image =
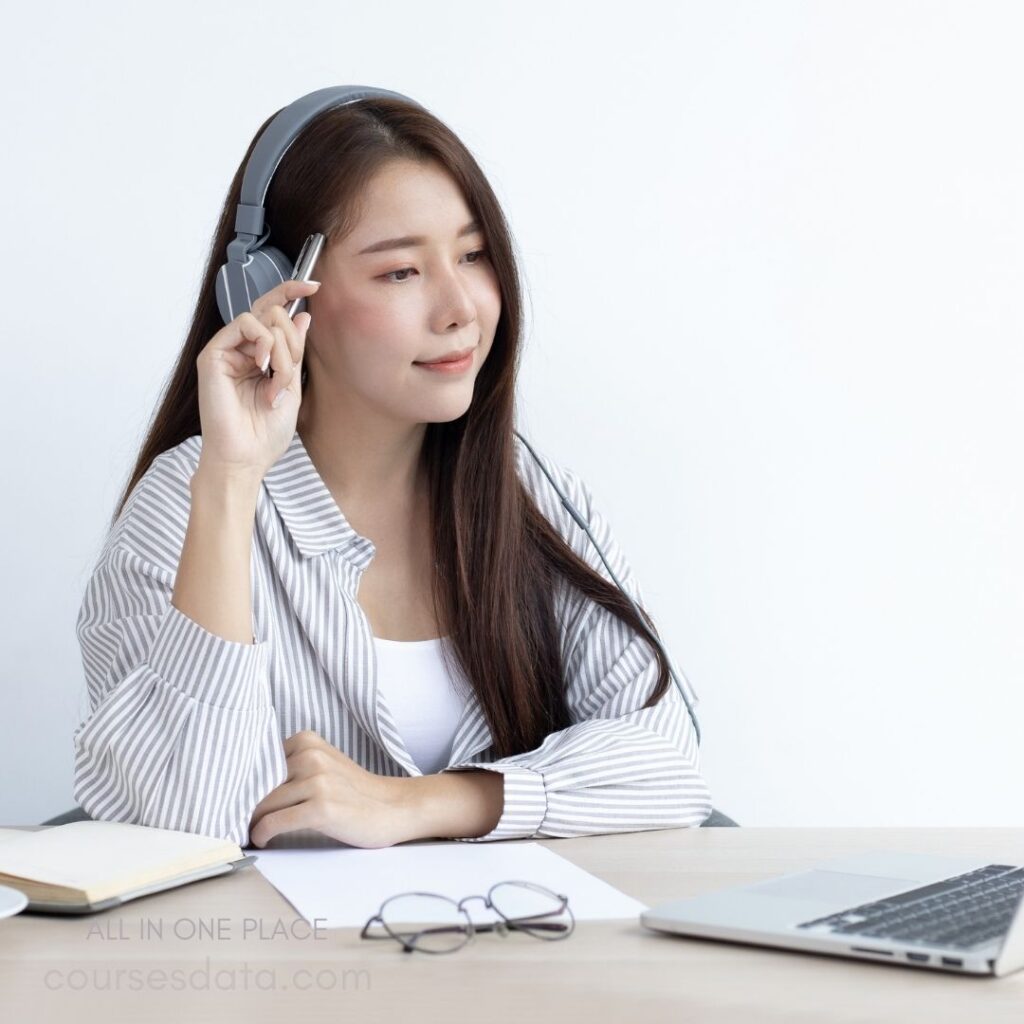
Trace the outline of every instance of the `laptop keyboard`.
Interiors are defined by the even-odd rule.
[[[799,924],[799,928],[826,927],[833,933],[880,937],[966,949],[1000,936],[1008,930],[1024,888],[1024,868],[994,864],[935,883]]]

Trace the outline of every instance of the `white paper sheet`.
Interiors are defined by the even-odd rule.
[[[389,897],[408,891],[437,892],[456,901],[470,895],[485,895],[496,882],[520,879],[541,885],[569,898],[569,906],[576,920],[634,919],[648,907],[538,843],[502,843],[472,844],[440,841],[371,849],[342,846],[308,849],[246,849],[258,857],[254,865],[308,923],[319,928],[362,927]],[[465,907],[475,925],[495,920],[496,914],[486,909],[482,900],[473,900]]]

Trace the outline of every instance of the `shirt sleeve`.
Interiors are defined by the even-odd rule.
[[[654,707],[642,707],[656,684],[659,667],[653,647],[626,623],[573,588],[579,606],[565,615],[564,622],[580,624],[567,659],[567,701],[574,724],[548,735],[537,749],[492,761],[473,761],[447,767],[444,771],[489,770],[503,774],[504,808],[496,827],[483,836],[457,838],[474,842],[505,839],[561,837],[698,826],[712,813],[710,790],[701,773],[696,734],[685,703],[674,681]],[[633,601],[643,607],[641,591],[589,489],[572,470],[560,469],[567,494],[590,525],[590,531]],[[567,543],[597,571],[611,582],[611,577],[583,530],[565,514]]]
[[[190,469],[169,452],[158,456],[129,499],[88,582],[76,624],[91,710],[74,732],[75,799],[92,818],[127,822],[221,837],[245,846],[252,810],[267,793],[287,777],[286,761],[269,692],[267,642],[243,644],[213,635],[170,603],[190,508]]]

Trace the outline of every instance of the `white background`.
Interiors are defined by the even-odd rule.
[[[1018,825],[1024,671],[1021,282],[1024,271],[1022,8],[1014,3],[632,3],[621,8],[583,3],[405,2],[203,3],[167,6],[65,2],[7,12],[3,84],[4,457],[2,636],[0,675],[0,824],[35,823],[72,806],[72,731],[88,708],[74,619],[115,505],[184,336],[219,207],[248,142],[269,114],[311,90],[337,84],[377,85],[411,95],[447,122],[476,154],[504,205],[523,257],[528,299],[520,429],[543,451],[582,474],[611,522],[671,651],[701,696],[702,760],[716,806],[746,825]]]

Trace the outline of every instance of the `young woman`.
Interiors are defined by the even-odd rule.
[[[522,302],[511,236],[491,186],[463,143],[431,113],[397,99],[376,97],[327,110],[309,123],[278,165],[264,203],[275,246],[294,256],[314,230],[327,237],[312,283],[284,282],[225,326],[218,313],[214,280],[232,239],[245,157],[230,189],[210,251],[192,326],[86,589],[77,624],[92,711],[75,731],[75,798],[92,817],[205,833],[260,847],[278,833],[310,828],[354,846],[381,847],[419,838],[480,840],[567,836],[701,825],[712,809],[693,726],[646,614],[637,615],[513,428]],[[537,454],[586,519],[617,575],[639,606],[641,591],[580,477]],[[309,310],[289,320],[284,308],[296,297],[306,297]],[[426,364],[463,354],[463,361],[441,369]]]

